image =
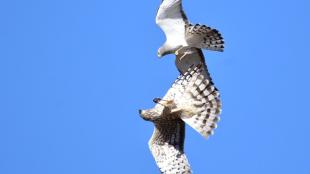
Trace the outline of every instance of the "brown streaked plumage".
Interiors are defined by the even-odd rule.
[[[201,50],[198,49],[189,54],[182,60],[183,62],[182,66],[177,66],[181,74],[173,84],[163,99],[156,98],[153,102],[157,103],[154,108],[147,110],[140,110],[140,114],[143,119],[153,122],[155,126],[154,132],[149,142],[150,149],[161,172],[166,174],[179,173],[191,173],[190,166],[184,152],[184,141],[185,129],[184,122],[188,124],[203,136],[207,138],[208,136],[212,134],[218,120],[221,109],[221,103],[217,89],[214,86],[204,63],[204,60],[200,53]],[[187,67],[186,71],[183,70]],[[189,63],[193,63],[190,66]]]

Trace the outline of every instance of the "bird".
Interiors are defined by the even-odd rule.
[[[192,47],[205,49],[222,52],[224,49],[224,40],[219,31],[208,26],[207,25],[195,24],[190,23],[183,9],[182,4],[182,0],[163,0],[157,12],[156,19],[156,23],[163,31],[165,33],[166,39],[165,43],[158,49],[157,53],[158,57],[162,57],[168,54],[173,54],[173,53],[177,55],[185,52]],[[186,55],[185,53],[181,55]]]
[[[158,167],[159,167],[161,173],[168,174],[174,174],[178,173],[191,174],[191,168],[187,158],[184,152],[185,125],[184,121],[179,118],[168,118],[171,117],[177,116],[172,113],[169,113],[167,108],[161,105],[157,105],[153,108],[148,110],[140,110],[140,113],[144,119],[149,121],[153,121],[155,126],[153,134],[149,142],[149,147]],[[152,120],[153,117],[158,117],[158,119]]]
[[[219,91],[214,85],[209,75],[207,68],[205,64],[203,55],[200,49],[192,48],[191,52],[187,53],[185,58],[181,62],[177,63],[177,67],[180,72],[180,74],[166,94],[163,98],[156,98],[153,100],[156,104],[153,108],[139,111],[140,116],[145,120],[153,122],[155,126],[153,134],[148,143],[151,152],[159,168],[161,173],[167,174],[180,173],[191,174],[191,170],[190,165],[184,152],[185,127],[185,123],[193,128],[204,137],[207,138],[213,134],[213,130],[217,127],[217,123],[221,112],[221,103]]]

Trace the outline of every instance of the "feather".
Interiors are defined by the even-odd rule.
[[[180,117],[182,120],[188,124],[203,136],[207,138],[211,134],[212,134],[217,125],[218,117],[221,111],[221,102],[219,93],[217,89],[212,82],[212,80],[204,75],[204,71],[204,67],[200,64],[193,68],[189,68],[188,73],[184,73],[183,77],[179,78],[175,83],[177,85],[173,86],[179,90],[174,96],[174,100],[176,107],[182,110]],[[179,88],[180,84],[187,84],[184,86]]]
[[[191,169],[189,163],[184,152],[184,146],[185,126],[184,122],[180,119],[173,120],[168,120],[156,122],[154,132],[149,142],[149,147],[161,172],[161,173],[168,174],[182,173],[191,174]]]
[[[202,53],[200,49],[193,48],[189,50],[189,53],[183,60],[176,60],[177,67],[180,72],[180,76],[175,81],[167,92],[163,99],[155,98],[153,102],[157,103],[154,108],[147,110],[140,110],[139,113],[143,119],[153,122],[155,126],[153,134],[149,142],[149,147],[156,162],[161,172],[166,174],[181,173],[191,174],[191,171],[189,163],[184,152],[185,122],[206,138],[211,135],[216,127],[219,120],[219,115],[221,111],[221,103],[218,90],[214,85],[207,70],[207,67]]]
[[[189,24],[184,28],[186,28],[186,32],[185,35],[187,43],[187,44],[193,46],[191,47],[202,48],[217,51],[223,51],[224,49],[224,41],[221,35],[218,30],[214,29],[211,28],[205,25],[198,25],[200,24],[193,25]]]

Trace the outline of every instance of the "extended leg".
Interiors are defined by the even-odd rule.
[[[153,102],[161,105],[165,107],[171,108],[172,107],[174,103],[173,100],[164,100],[159,98],[155,98],[154,97]]]
[[[185,56],[190,55],[188,54],[190,53],[186,52],[178,59],[182,60]]]
[[[175,54],[178,55],[183,53],[189,48],[191,47],[188,46],[180,46],[177,50],[176,48]]]
[[[197,50],[192,48],[193,47],[187,46],[183,46],[179,48],[175,51],[175,53],[177,56],[180,55],[182,56],[179,58],[181,60],[188,55],[191,54],[195,53]]]

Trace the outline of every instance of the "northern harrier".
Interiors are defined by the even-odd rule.
[[[185,122],[207,139],[213,132],[219,119],[219,115],[221,111],[221,103],[219,93],[208,74],[204,61],[198,61],[198,65],[195,58],[204,59],[198,54],[192,52],[190,56],[186,58],[191,59],[186,63],[179,63],[183,66],[177,66],[181,74],[173,84],[166,94],[163,99],[155,98],[153,102],[157,103],[154,108],[147,110],[140,110],[139,112],[143,119],[151,121],[156,125],[152,136],[149,142],[150,149],[161,172],[166,174],[183,173],[189,174],[191,171],[190,166],[184,152]],[[185,70],[188,63],[194,63]]]
[[[192,47],[196,48],[200,48],[217,51],[223,51],[224,47],[224,41],[220,33],[215,29],[213,29],[205,25],[196,24],[194,25],[189,22],[183,10],[182,5],[182,0],[163,0],[158,10],[156,18],[156,23],[164,32],[166,37],[166,41],[163,46],[159,48],[157,53],[159,57],[172,53],[179,54],[188,48]]]

